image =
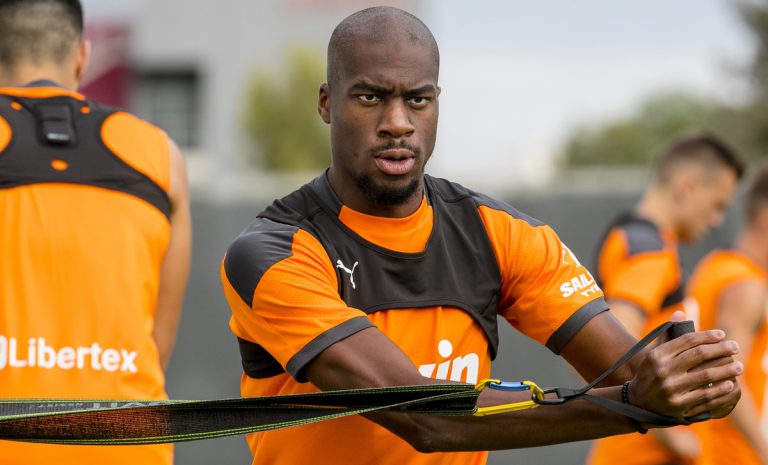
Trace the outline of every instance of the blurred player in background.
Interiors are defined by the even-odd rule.
[[[696,426],[702,440],[703,453],[696,465],[753,465],[768,464],[768,442],[765,431],[765,403],[766,382],[768,327],[766,316],[768,301],[768,170],[763,169],[755,179],[747,195],[746,223],[733,248],[713,251],[701,261],[692,275],[688,290],[699,310],[700,328],[723,328],[728,336],[739,343],[741,351],[737,357],[745,364],[742,399],[728,418]]]
[[[669,318],[674,311],[683,309],[685,280],[678,256],[678,242],[690,244],[699,240],[712,228],[720,225],[744,169],[743,165],[735,153],[716,137],[708,134],[698,134],[682,138],[670,145],[657,162],[654,179],[634,209],[619,216],[609,227],[600,245],[596,267],[596,280],[603,289],[610,308],[631,334],[638,338]],[[689,464],[701,451],[694,432],[687,428],[656,429],[646,436],[635,434],[604,439],[595,442],[587,463],[593,465],[623,464],[636,465]]]
[[[90,44],[82,39],[83,19],[81,6],[78,0],[0,0],[0,322],[0,398],[164,399],[164,370],[174,344],[189,264],[190,224],[185,166],[180,151],[163,131],[131,115],[87,101],[76,91],[89,57]],[[4,464],[54,463],[59,464],[171,464],[172,445],[100,447],[40,445],[0,441],[0,461]]]

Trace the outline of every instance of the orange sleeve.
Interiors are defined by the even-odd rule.
[[[595,315],[607,310],[603,294],[590,273],[561,241],[551,227],[538,223],[531,223],[530,219],[514,217],[506,212],[481,206],[479,210],[488,231],[500,267],[502,286],[499,302],[499,313],[523,333],[559,353],[574,334]]]
[[[266,350],[294,377],[303,382],[301,372],[305,365],[326,348],[344,338],[372,325],[364,312],[347,306],[338,294],[337,277],[328,255],[317,240],[305,231],[259,218],[255,224],[262,223],[278,230],[262,230],[257,234],[242,234],[229,249],[222,265],[222,281],[226,297],[232,312],[230,327],[237,336],[260,345]]]
[[[602,270],[602,283],[606,296],[612,300],[623,300],[632,303],[651,317],[661,310],[665,297],[676,287],[679,282],[677,258],[670,250],[660,250],[660,251],[646,252],[627,257],[623,260],[614,260],[611,268]]]

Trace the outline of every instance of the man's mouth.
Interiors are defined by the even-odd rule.
[[[415,158],[414,153],[410,150],[402,148],[393,148],[378,152],[374,159],[377,166],[381,171],[388,175],[397,176],[408,173],[415,165]]]

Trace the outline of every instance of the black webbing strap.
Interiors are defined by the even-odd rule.
[[[628,361],[661,335],[668,331],[671,340],[686,333],[694,331],[693,321],[683,321],[681,322],[667,322],[657,327],[634,345],[631,349],[602,374],[585,386],[579,389],[557,388],[550,388],[544,389],[544,393],[555,393],[558,397],[554,399],[534,399],[539,405],[555,405],[578,399],[586,400],[610,410],[643,423],[661,426],[688,425],[695,422],[708,420],[710,415],[705,413],[690,417],[683,418],[667,416],[643,409],[633,405],[587,394],[592,389],[609,376],[617,369]]]
[[[311,423],[381,410],[448,415],[470,415],[474,413],[479,392],[470,384],[442,384],[333,391],[295,395],[202,401],[148,401],[9,399],[0,401],[0,439],[61,444],[98,445],[145,444],[187,441],[258,432]]]
[[[332,391],[294,395],[200,401],[169,400],[165,401],[28,399],[0,399],[0,439],[61,444],[94,445],[123,445],[189,441],[272,430],[382,410],[411,413],[424,413],[446,415],[472,415],[478,411],[476,404],[481,388],[467,384],[431,384],[423,385]],[[691,322],[662,324],[640,341],[608,370],[582,389],[549,388],[543,392],[557,393],[557,399],[546,399],[540,389],[526,408],[583,399],[644,423],[664,426],[686,424],[707,419],[708,415],[682,419],[658,414],[627,404],[586,394],[591,389],[669,328],[672,337],[694,330]],[[500,383],[522,385],[527,383]]]

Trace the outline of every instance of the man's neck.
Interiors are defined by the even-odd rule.
[[[736,243],[737,247],[757,263],[764,269],[768,270],[768,237],[763,233],[748,225],[740,234]]]
[[[674,211],[675,205],[673,201],[669,197],[668,192],[656,186],[651,186],[645,193],[636,207],[636,212],[643,217],[649,220],[662,229],[668,229],[674,231],[677,235],[677,216]]]
[[[72,73],[65,72],[61,67],[52,64],[42,65],[31,65],[19,64],[14,70],[4,71],[0,71],[0,87],[20,87],[36,81],[52,81],[69,90],[76,91],[79,83],[72,77]]]

